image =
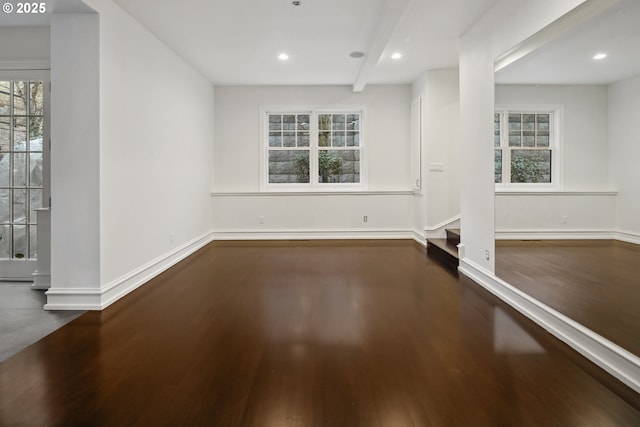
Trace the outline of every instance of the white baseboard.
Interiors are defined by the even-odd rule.
[[[47,303],[43,308],[47,310],[102,310],[163,272],[184,259],[209,243],[213,240],[213,233],[207,233],[148,263],[100,288],[51,288],[46,292],[47,298]]]
[[[52,288],[46,291],[47,301],[43,308],[47,310],[102,310],[102,292],[100,288]]]
[[[417,230],[413,230],[413,240],[422,246],[426,248],[427,245],[426,240],[426,235]]]
[[[628,231],[624,231],[618,230],[615,234],[615,238],[620,241],[623,241],[629,243],[636,244],[640,245],[640,234],[638,233]]]
[[[464,257],[460,262],[459,271],[473,280],[493,294],[510,305],[587,358],[638,393],[640,393],[640,358],[630,353],[613,343],[565,316],[498,278],[492,273]]]
[[[640,234],[635,232],[616,230],[579,230],[535,229],[521,229],[517,230],[495,230],[495,236],[496,240],[616,240],[634,244],[640,244]]]
[[[45,274],[40,273],[37,271],[35,271],[32,276],[33,284],[31,288],[37,290],[49,290],[51,283],[51,277],[49,273]]]
[[[217,231],[213,233],[214,240],[338,240],[342,239],[349,240],[356,240],[361,239],[365,240],[380,239],[414,239],[414,231],[410,230],[394,229],[330,229],[308,230],[274,229],[264,230],[250,229],[252,230],[237,230]]]
[[[578,229],[574,230],[544,229],[526,229],[502,230],[496,229],[495,234],[496,240],[604,240],[616,238],[616,233],[612,230],[586,230]]]

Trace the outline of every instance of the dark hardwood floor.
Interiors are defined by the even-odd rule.
[[[459,278],[425,257],[425,251],[411,242],[341,242],[213,243],[105,310],[85,314],[0,365],[0,425],[5,426],[358,426],[565,426],[640,426],[636,395],[624,393],[625,399],[591,374],[600,372],[558,341],[464,277]]]
[[[640,246],[612,240],[575,240],[571,241],[496,241],[496,275],[555,309],[636,355],[640,356]]]

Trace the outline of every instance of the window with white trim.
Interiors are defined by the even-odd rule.
[[[339,111],[313,111],[266,112],[264,170],[264,176],[267,189],[308,189],[361,188],[362,184],[362,111]]]
[[[510,109],[496,109],[494,116],[494,126],[495,166],[494,181],[497,187],[511,187],[521,189],[547,188],[557,186],[558,182],[558,118],[559,114],[557,110],[544,110]]]

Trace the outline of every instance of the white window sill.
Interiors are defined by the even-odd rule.
[[[413,190],[381,190],[377,191],[361,190],[318,191],[308,190],[298,190],[294,191],[271,191],[249,192],[212,192],[211,197],[232,197],[255,196],[328,196],[383,196],[387,195],[391,196],[406,195],[412,195],[414,194]]]
[[[500,184],[495,184],[495,193],[502,192],[520,192],[525,193],[548,192],[562,192],[563,190],[562,185],[558,184],[544,183],[533,183],[529,184],[515,183],[502,183]]]
[[[593,190],[570,191],[556,190],[534,190],[536,191],[528,190],[527,191],[508,189],[500,190],[496,189],[495,194],[497,196],[616,196],[618,193],[614,190],[607,191]]]

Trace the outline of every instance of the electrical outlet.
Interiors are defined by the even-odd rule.
[[[487,262],[489,259],[490,261],[490,252],[487,248],[487,250],[485,250],[485,254]]]
[[[566,216],[562,216],[561,222],[564,224],[566,224],[568,221],[568,216],[564,215]]]
[[[259,216],[259,224],[264,224],[264,216]]]
[[[363,216],[363,222],[368,222],[368,216],[364,215],[366,216]]]

